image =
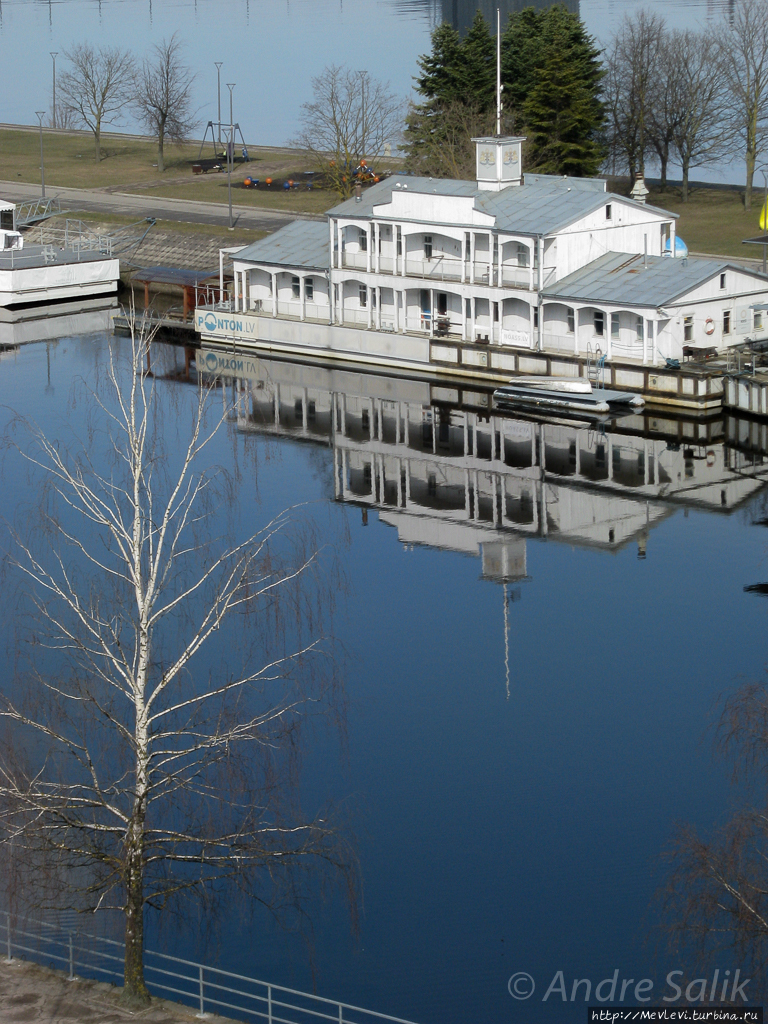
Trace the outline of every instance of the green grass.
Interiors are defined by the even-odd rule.
[[[652,191],[648,198],[649,203],[680,214],[676,226],[676,232],[685,242],[691,252],[711,253],[743,258],[762,258],[762,248],[758,246],[742,245],[743,240],[763,233],[758,222],[763,201],[762,191],[754,193],[752,210],[744,210],[742,191],[735,187],[731,189],[694,189],[687,204],[682,203],[679,190]]]

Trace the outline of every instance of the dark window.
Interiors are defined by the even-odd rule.
[[[606,220],[611,220],[612,218],[612,204],[607,204],[605,208],[606,216]]]
[[[360,251],[366,252],[368,247],[368,243],[367,232],[362,229],[359,229],[359,245]]]
[[[688,342],[693,340],[693,327],[694,325],[693,316],[684,316],[684,340]]]
[[[314,287],[312,278],[307,278],[305,281],[305,296],[308,301],[312,301],[314,297]]]
[[[726,274],[721,272],[720,277],[720,289],[724,290],[726,287]]]
[[[432,259],[433,249],[433,240],[431,235],[424,235],[424,255],[427,260]]]
[[[363,284],[359,284],[359,301],[360,307],[366,308],[367,304],[367,287]]]
[[[731,331],[731,314],[730,310],[725,310],[723,313],[723,335],[729,335]]]
[[[294,298],[300,298],[300,281],[299,277],[294,276],[292,279],[292,294]]]
[[[535,306],[533,309],[533,323],[534,329],[538,329],[539,323],[539,306]]]
[[[605,325],[605,319],[603,311],[596,311],[594,314],[594,331],[597,336],[601,337],[604,335]]]
[[[568,333],[575,334],[575,312],[573,308],[569,307],[567,309],[567,327]]]
[[[4,210],[0,212],[0,230],[13,230],[13,210]]]

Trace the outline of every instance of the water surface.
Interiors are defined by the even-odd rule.
[[[309,502],[325,540],[341,561],[348,586],[340,595],[335,630],[347,653],[348,763],[322,734],[307,742],[304,798],[310,805],[332,799],[350,808],[360,856],[362,895],[359,935],[353,934],[344,902],[338,895],[312,907],[313,949],[262,914],[247,922],[233,913],[212,945],[192,931],[160,939],[179,952],[240,971],[426,1024],[584,1021],[584,1003],[541,998],[560,970],[569,988],[577,978],[654,978],[659,995],[669,970],[694,971],[696,963],[659,947],[653,898],[667,877],[663,857],[679,821],[708,830],[726,818],[733,799],[725,765],[713,757],[708,731],[720,701],[746,681],[764,677],[766,601],[743,588],[768,577],[764,500],[768,468],[755,425],[722,418],[699,424],[659,413],[600,423],[542,422],[491,413],[486,392],[241,356],[230,370],[213,352],[199,357],[207,372],[222,371],[237,413],[211,456],[239,469],[239,512],[255,522],[294,502]],[[107,337],[92,335],[25,347],[2,358],[1,403],[33,416],[50,431],[81,423],[86,410],[70,402],[72,381],[103,362]],[[537,989],[528,1001],[512,1000],[507,981],[520,970],[533,976]],[[28,497],[22,477],[2,496],[5,516]],[[159,365],[184,365],[183,353],[171,350]]]

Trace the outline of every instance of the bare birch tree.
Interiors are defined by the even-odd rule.
[[[300,132],[293,144],[305,150],[330,182],[330,186],[342,198],[351,196],[356,180],[355,175],[363,160],[372,175],[388,144],[394,149],[403,131],[404,109],[402,101],[390,92],[387,85],[371,78],[366,70],[353,71],[344,67],[330,66],[312,81],[313,99],[302,106]]]
[[[730,126],[736,138],[740,140],[746,165],[745,196],[745,209],[751,209],[754,175],[758,160],[764,152],[768,135],[768,0],[738,0],[729,11],[728,20],[723,22],[717,36],[720,52],[719,67],[724,79],[724,85],[730,97]]]
[[[110,908],[125,916],[125,999],[143,1004],[149,998],[143,970],[144,912],[149,907],[160,910],[181,896],[213,897],[226,882],[263,902],[299,900],[306,866],[331,865],[347,878],[347,862],[327,817],[306,816],[281,783],[282,772],[291,773],[301,718],[326,705],[331,683],[312,685],[312,662],[329,654],[319,638],[319,596],[302,585],[318,567],[315,548],[286,547],[287,512],[240,542],[228,543],[219,515],[233,504],[224,472],[211,467],[211,447],[224,417],[213,413],[210,389],[200,384],[188,410],[192,428],[177,452],[164,443],[180,416],[162,404],[158,383],[147,370],[149,340],[137,333],[125,364],[111,349],[104,385],[84,392],[93,411],[83,442],[55,440],[25,421],[16,425],[30,441],[14,445],[43,487],[39,517],[15,533],[16,566],[28,583],[38,663],[22,685],[0,696],[0,718],[8,729],[0,760],[0,838],[32,867],[50,863],[70,887],[59,899],[79,910]],[[209,649],[208,669],[199,659]]]
[[[192,106],[192,88],[195,77],[182,58],[182,47],[175,34],[168,40],[164,40],[152,48],[152,57],[144,60],[136,80],[135,104],[140,121],[157,139],[158,149],[158,171],[164,171],[164,145],[166,140],[178,143],[188,139],[197,122]]]
[[[97,50],[89,43],[75,45],[63,53],[70,66],[59,76],[58,85],[64,107],[68,108],[78,123],[88,128],[94,135],[97,162],[101,160],[101,133],[104,125],[118,123],[133,97],[134,89],[134,68],[132,56],[126,51],[116,48],[101,48]]]

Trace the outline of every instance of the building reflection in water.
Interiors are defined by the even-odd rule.
[[[404,546],[426,545],[479,558],[480,578],[502,584],[506,663],[508,667],[509,602],[517,593],[511,586],[527,579],[527,541],[536,538],[615,553],[635,543],[638,559],[652,552],[651,530],[681,507],[728,514],[758,492],[768,480],[768,425],[728,417],[699,423],[647,411],[603,423],[533,418],[494,412],[489,391],[240,356],[235,358],[237,377],[229,377],[230,357],[204,350],[197,355],[198,366],[221,371],[232,390],[238,429],[321,444],[332,451],[334,499],[377,513],[379,520],[393,527]]]
[[[528,7],[533,7],[540,10],[551,6],[555,2],[563,2],[569,12],[579,16],[579,0],[442,0],[441,7],[442,21],[450,23],[463,37],[470,27],[477,11],[480,10],[494,35],[496,34],[496,11],[500,10],[502,32],[511,14],[519,12]]]

